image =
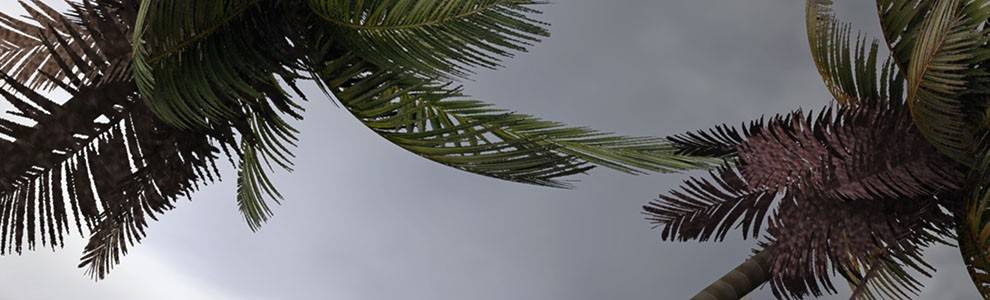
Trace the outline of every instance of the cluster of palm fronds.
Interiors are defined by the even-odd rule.
[[[807,30],[813,58],[828,90],[838,103],[816,114],[797,112],[751,123],[740,130],[726,126],[670,137],[682,154],[723,158],[725,165],[711,173],[711,179],[694,179],[644,207],[648,219],[661,229],[663,240],[722,240],[733,228],[740,228],[744,237],[761,237],[757,257],[747,267],[767,270],[763,278],[756,272],[727,276],[701,293],[698,299],[729,299],[769,281],[777,298],[796,299],[837,292],[831,278],[841,274],[852,287],[852,299],[906,299],[919,292],[923,284],[914,276],[931,274],[934,269],[923,260],[922,249],[937,243],[958,244],[979,292],[990,300],[990,124],[985,114],[990,96],[990,0],[877,0],[877,8],[890,56],[884,61],[878,43],[853,35],[849,25],[836,20],[829,0],[807,0]]]
[[[990,297],[990,123],[985,115],[990,97],[990,0],[877,0],[877,6],[890,58],[881,59],[880,43],[853,36],[851,28],[834,17],[828,0],[807,0],[807,29],[814,61],[836,103],[816,113],[799,111],[747,124],[740,129],[724,126],[661,139],[617,136],[497,109],[466,96],[452,81],[470,76],[474,68],[492,68],[548,35],[532,0],[214,0],[68,0],[71,11],[62,14],[37,0],[29,1],[25,19],[0,14],[0,95],[13,109],[0,125],[0,255],[43,246],[58,248],[72,231],[91,235],[81,264],[101,279],[144,234],[149,222],[203,185],[220,178],[217,162],[229,161],[237,170],[237,201],[251,229],[258,229],[272,214],[271,204],[282,199],[269,175],[273,169],[292,169],[292,150],[298,135],[291,122],[302,118],[304,94],[298,84],[311,80],[374,132],[417,155],[465,171],[501,179],[548,186],[568,187],[561,178],[602,166],[629,173],[658,172],[707,167],[721,160],[708,179],[695,179],[644,207],[648,218],[660,228],[663,240],[722,240],[735,228],[760,241],[757,256],[705,291],[716,300],[739,296],[768,281],[779,298],[803,298],[837,291],[831,277],[839,274],[853,287],[853,298],[908,298],[923,285],[915,276],[932,273],[921,252],[935,243],[958,243],[973,279],[983,296]],[[68,99],[51,97],[53,91],[63,91]]]
[[[506,180],[558,187],[569,186],[560,178],[603,166],[629,173],[660,172],[707,166],[711,160],[676,154],[673,145],[664,139],[616,136],[501,110],[463,95],[451,81],[470,75],[473,68],[490,68],[548,35],[533,6],[542,3],[530,0],[398,0],[358,1],[320,0],[90,0],[68,1],[71,11],[62,14],[37,0],[21,1],[29,16],[20,19],[0,14],[0,94],[14,110],[0,121],[0,253],[17,253],[40,246],[60,247],[70,231],[91,235],[82,263],[96,278],[103,278],[124,253],[143,238],[149,222],[202,185],[219,179],[218,162],[229,161],[237,170],[237,201],[252,230],[270,218],[272,202],[282,199],[268,174],[274,169],[292,169],[292,148],[298,135],[291,122],[302,118],[304,96],[298,83],[311,80],[377,134],[417,155],[465,171]],[[67,100],[49,96],[57,90],[69,94]]]

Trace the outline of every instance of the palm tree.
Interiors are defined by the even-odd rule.
[[[325,96],[303,94],[297,86],[302,82],[316,82],[325,94],[377,134],[416,155],[460,170],[506,180],[552,187],[570,187],[564,178],[601,166],[632,174],[710,167],[712,159],[674,153],[678,150],[666,139],[618,136],[501,110],[464,95],[454,81],[468,77],[475,68],[497,68],[503,60],[548,36],[545,24],[536,19],[538,0],[404,0],[370,1],[313,0],[301,1],[269,0],[93,0],[67,1],[72,10],[63,14],[37,0],[23,1],[27,20],[0,14],[0,94],[14,109],[0,124],[0,255],[44,247],[59,248],[71,232],[90,236],[80,264],[95,278],[103,278],[128,250],[143,239],[148,223],[172,208],[177,198],[190,196],[201,186],[221,178],[216,164],[226,160],[237,168],[237,202],[251,230],[257,230],[272,214],[271,206],[282,198],[268,176],[275,169],[291,170],[292,148],[298,136],[291,122],[301,118],[305,98]],[[66,100],[49,97],[55,90],[69,94]]]
[[[881,59],[879,42],[852,36],[850,26],[836,19],[829,0],[807,0],[807,28],[812,56],[835,103],[817,113],[799,111],[747,124],[740,129],[726,126],[669,137],[681,154],[721,158],[725,162],[706,179],[692,178],[681,187],[644,206],[647,219],[660,229],[663,241],[722,240],[735,228],[746,238],[760,239],[752,257],[698,294],[692,299],[739,299],[768,281],[776,298],[797,299],[838,292],[831,278],[838,274],[849,283],[853,299],[907,299],[918,293],[923,284],[916,276],[929,276],[934,269],[925,261],[922,251],[933,244],[957,244],[971,276],[983,298],[990,299],[990,138],[990,123],[985,116],[990,94],[990,0],[877,0],[878,13],[890,58]]]

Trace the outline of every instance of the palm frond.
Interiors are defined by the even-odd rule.
[[[309,0],[310,7],[336,29],[337,34],[347,47],[366,60],[381,67],[400,68],[431,76],[466,77],[472,73],[471,68],[479,67],[492,69],[500,66],[501,60],[521,51],[549,35],[544,23],[532,18],[538,12],[532,7],[545,2],[529,0],[395,0],[379,1]]]
[[[906,77],[908,84],[908,103],[914,120],[923,135],[943,153],[965,164],[972,164],[972,155],[975,148],[973,142],[976,129],[968,122],[963,97],[966,92],[968,83],[981,75],[971,70],[971,66],[980,63],[982,57],[986,57],[988,49],[981,47],[989,41],[988,36],[990,29],[983,28],[983,24],[990,16],[990,7],[979,1],[942,0],[937,2],[923,24],[913,51]]]
[[[978,144],[981,155],[970,176],[972,182],[965,199],[964,210],[958,218],[962,220],[957,230],[959,238],[959,248],[971,279],[983,297],[990,297],[990,175],[990,132],[984,132]]]
[[[854,104],[860,101],[874,101],[889,100],[900,101],[903,97],[903,78],[890,58],[883,62],[879,62],[879,45],[877,41],[870,41],[861,34],[856,37],[853,44],[851,25],[837,19],[831,7],[832,0],[806,0],[806,23],[810,48],[813,59],[827,89],[833,96],[836,101],[843,105]]]
[[[293,65],[299,56],[295,54],[282,22],[275,19],[280,6],[253,0],[225,0],[221,1],[143,1],[133,40],[133,74],[147,105],[164,120],[180,128],[209,128],[216,123],[226,123],[243,117],[242,108],[246,103],[280,99],[266,99],[266,91],[282,91],[272,75],[277,74],[287,78],[297,77],[286,66]]]
[[[179,128],[212,131],[222,131],[233,127],[242,140],[236,148],[240,160],[237,200],[250,228],[256,231],[271,213],[268,201],[278,202],[281,197],[266,175],[272,164],[291,171],[291,147],[294,143],[296,131],[285,118],[301,119],[301,108],[284,88],[288,86],[296,90],[295,81],[301,77],[297,73],[302,55],[290,39],[300,33],[293,32],[295,24],[280,15],[292,4],[250,0],[222,1],[143,1],[133,40],[134,77],[144,101],[158,117]]]
[[[764,127],[764,119],[744,124],[739,127],[730,127],[724,124],[720,126],[706,130],[699,130],[671,136],[667,138],[675,148],[677,154],[706,157],[723,158],[733,158],[738,154],[737,147],[741,144],[745,142],[745,138],[751,136]],[[741,134],[739,128],[742,128],[743,132]]]
[[[130,64],[125,52],[118,48],[128,44],[111,42],[83,43],[71,48],[61,34],[71,37],[116,35],[123,37],[128,29],[111,16],[121,17],[126,11],[109,11],[121,6],[94,7],[88,1],[74,6],[79,20],[60,15],[57,19],[70,24],[58,29],[48,25],[46,35],[56,37],[42,42],[48,60],[58,67],[62,77],[53,76],[55,72],[39,71],[53,85],[69,94],[69,99],[61,103],[43,96],[27,85],[32,79],[18,79],[8,75],[2,75],[5,86],[0,95],[17,110],[12,113],[22,119],[0,118],[0,133],[7,138],[0,143],[0,156],[5,158],[0,168],[0,253],[20,253],[25,249],[34,249],[38,244],[55,248],[63,244],[65,236],[75,229],[80,235],[92,234],[81,263],[94,278],[103,278],[129,246],[143,239],[148,220],[172,207],[172,202],[196,189],[198,182],[213,181],[217,172],[213,165],[216,149],[208,136],[177,131],[159,120],[141,104],[136,86],[120,73]],[[125,54],[119,57],[104,56],[112,53]],[[110,0],[99,2],[113,5]]]
[[[924,284],[912,275],[912,271],[926,277],[931,277],[931,266],[923,263],[919,249],[904,249],[877,248],[868,257],[849,257],[850,263],[844,265],[840,273],[849,283],[852,289],[850,299],[854,300],[911,299],[921,293]]]
[[[790,299],[801,299],[809,295],[818,297],[826,293],[836,293],[836,288],[829,278],[838,270],[843,271],[856,270],[858,265],[868,263],[875,268],[881,263],[885,269],[873,269],[874,274],[865,273],[857,282],[868,286],[887,283],[885,292],[890,292],[894,295],[912,293],[911,286],[917,285],[916,280],[908,273],[879,278],[892,272],[911,271],[928,277],[935,270],[921,258],[919,250],[940,243],[945,243],[950,236],[945,231],[955,225],[951,216],[942,213],[934,197],[922,197],[850,202],[820,201],[789,201],[781,203],[768,228],[769,237],[765,247],[772,255],[771,286],[777,298]],[[882,249],[899,249],[892,261],[876,262],[873,256],[877,248]]]
[[[267,174],[276,166],[288,171],[292,171],[292,161],[293,155],[288,147],[295,145],[297,131],[282,119],[279,112],[271,107],[262,105],[255,105],[249,112],[247,122],[248,130],[243,131],[246,135],[242,138],[240,162],[238,173],[238,184],[237,203],[250,228],[256,231],[268,220],[272,213],[270,201],[277,203],[283,198]]]
[[[681,191],[671,191],[669,195],[661,195],[659,200],[650,203],[643,208],[648,220],[656,227],[662,227],[661,239],[684,241],[693,240],[706,241],[710,239],[722,241],[734,227],[740,227],[744,238],[748,238],[750,234],[754,237],[758,236],[765,217],[771,206],[778,197],[777,191],[769,189],[751,189],[736,169],[730,166],[723,166],[716,171],[711,171],[712,180],[692,178],[686,182]]]
[[[876,41],[872,42],[861,36],[852,41],[851,26],[837,19],[832,9],[833,0],[806,0],[806,26],[812,57],[827,89],[840,105],[854,105],[861,102],[872,103],[889,101],[894,102],[904,102],[904,78],[891,56],[885,59],[883,63],[879,63],[879,49]],[[763,119],[741,125],[742,133],[739,128],[725,126],[685,133],[668,137],[678,150],[678,154],[724,158],[734,158],[737,153],[736,147],[743,143],[746,137],[754,135],[766,125]]]
[[[0,13],[0,70],[31,88],[50,89],[54,84],[53,80],[65,80],[68,75],[59,64],[58,58],[64,58],[70,53],[79,53],[83,49],[89,49],[94,42],[92,37],[65,16],[41,1],[31,0],[30,4],[26,1],[18,1],[28,14],[31,20],[23,20]],[[89,59],[98,59],[99,54],[90,51],[84,57],[93,56]]]
[[[798,112],[764,121],[753,122],[742,137],[720,146],[724,148],[735,144],[734,162],[713,173],[714,180],[690,179],[682,188],[644,206],[647,219],[662,229],[662,240],[721,239],[733,228],[741,228],[744,237],[760,235],[759,228],[766,216],[770,214],[766,249],[772,254],[774,291],[781,298],[798,298],[836,291],[829,278],[829,265],[848,267],[848,255],[865,260],[873,247],[916,249],[938,241],[951,226],[952,219],[942,213],[933,195],[958,189],[963,177],[960,166],[938,153],[914,128],[906,108],[898,102],[874,101],[822,111],[817,115]],[[778,206],[773,214],[769,213],[775,202]],[[888,146],[895,143],[901,146],[896,149]],[[719,129],[724,132],[737,130]]]
[[[66,55],[62,55],[54,45],[46,43],[44,49],[71,80],[67,83],[52,79],[73,97],[61,104],[38,93],[20,81],[7,75],[2,75],[7,88],[0,91],[0,95],[15,108],[14,114],[30,122],[19,122],[10,118],[0,119],[0,133],[7,138],[0,144],[0,156],[5,157],[0,174],[0,198],[3,202],[0,225],[3,235],[0,245],[0,252],[21,252],[25,241],[29,249],[34,247],[36,230],[33,226],[37,210],[49,216],[36,219],[41,233],[49,234],[40,236],[42,245],[47,243],[53,247],[61,243],[61,234],[69,229],[63,203],[71,206],[80,235],[83,227],[79,222],[84,220],[88,230],[99,217],[98,199],[92,196],[90,186],[97,180],[101,186],[105,179],[94,179],[90,176],[88,159],[98,143],[112,132],[123,130],[117,125],[126,115],[117,110],[129,104],[126,85],[105,83],[97,90],[87,85],[77,85],[84,81],[95,82],[108,75],[102,72],[77,73],[77,70],[86,70],[88,66],[76,64]],[[104,152],[130,153],[126,148],[103,147]],[[67,199],[62,198],[64,189],[72,190]],[[99,65],[98,70],[108,70],[113,68]],[[105,118],[110,122],[98,122],[101,117]],[[26,219],[31,223],[25,228]]]
[[[990,264],[986,258],[990,255],[985,246],[985,242],[981,243],[981,233],[975,233],[967,230],[970,229],[961,229],[959,233],[960,237],[959,245],[960,251],[967,268],[970,278],[973,282],[981,296],[985,298],[990,296]],[[988,201],[981,199],[981,204]],[[972,217],[966,220],[975,219],[977,217]]]
[[[127,130],[112,133],[109,138],[96,145],[99,149],[124,147],[135,152],[123,153],[116,151],[99,151],[89,154],[89,169],[93,179],[112,178],[96,186],[95,194],[99,195],[103,210],[92,229],[92,235],[85,249],[80,265],[87,268],[87,273],[98,279],[103,279],[127,252],[129,247],[139,243],[146,234],[145,229],[151,220],[157,220],[156,216],[173,208],[174,201],[181,197],[188,197],[203,184],[219,178],[219,174],[214,164],[218,156],[217,150],[206,136],[184,132],[176,131],[155,118],[149,110],[139,114],[132,110],[131,116],[120,125]],[[128,160],[124,153],[131,156],[135,165],[131,171],[125,169]],[[102,166],[95,163],[107,163]]]
[[[908,70],[915,45],[920,35],[921,29],[935,1],[923,0],[876,0],[881,29],[894,62],[900,70]]]
[[[555,179],[583,172],[597,165],[629,173],[640,173],[644,171],[663,172],[706,167],[710,160],[673,154],[674,149],[662,139],[617,136],[584,128],[572,127],[494,108],[482,102],[468,98],[448,84],[390,70],[383,70],[355,55],[345,54],[328,65],[320,75],[342,105],[370,128],[388,140],[407,150],[434,161],[469,172],[502,179],[533,184],[565,187],[569,185]]]

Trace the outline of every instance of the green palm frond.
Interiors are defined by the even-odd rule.
[[[498,109],[466,96],[448,80],[478,67],[489,68],[547,35],[542,23],[531,18],[537,1],[305,1],[231,0],[206,1],[96,0],[70,1],[71,13],[62,14],[36,0],[30,0],[28,22],[0,14],[0,98],[15,107],[11,118],[0,118],[0,201],[0,255],[43,246],[59,247],[71,230],[90,237],[80,264],[94,278],[103,278],[133,246],[141,241],[150,222],[203,185],[220,179],[215,162],[225,155],[237,169],[237,203],[251,229],[256,230],[271,216],[273,204],[283,200],[270,175],[276,168],[290,171],[297,134],[290,121],[301,118],[303,97],[296,82],[313,79],[370,129],[391,142],[418,155],[461,170],[507,180],[547,186],[569,187],[565,178],[600,165],[626,173],[663,172],[711,167],[720,160],[681,153],[667,139],[619,136]],[[44,91],[64,90],[70,98],[63,102],[44,97]]]
[[[237,201],[250,227],[256,231],[271,213],[267,201],[280,199],[279,193],[268,179],[272,164],[291,171],[291,152],[289,148],[294,145],[296,130],[285,120],[286,116],[301,120],[300,109],[284,88],[289,87],[297,90],[294,80],[299,79],[297,62],[301,56],[288,38],[296,36],[288,28],[292,25],[278,14],[287,4],[252,0],[231,0],[227,1],[143,1],[134,38],[134,76],[145,102],[160,118],[179,128],[213,131],[233,127],[240,136],[238,194]]]
[[[978,230],[987,230],[982,224],[988,224],[986,214],[987,203],[990,203],[986,192],[978,197],[969,208],[971,212],[965,216],[967,221],[959,231],[959,235],[960,239],[959,244],[960,252],[965,263],[970,277],[980,294],[985,298],[990,297],[990,260],[986,259],[990,256],[987,239],[985,231],[976,231]]]
[[[262,224],[268,220],[272,213],[269,201],[280,202],[282,196],[272,182],[268,174],[276,166],[288,171],[292,171],[292,161],[293,155],[288,147],[295,146],[296,136],[298,132],[282,119],[278,112],[270,107],[259,106],[249,112],[247,125],[250,129],[242,140],[240,161],[238,173],[238,183],[237,203],[249,226],[253,230],[259,230]]]
[[[254,0],[223,0],[219,1],[143,1],[133,40],[134,77],[148,106],[164,120],[180,128],[209,128],[216,123],[239,119],[243,116],[242,107],[249,102],[265,101],[267,91],[282,92],[281,87],[273,78],[273,73],[290,79],[296,77],[286,66],[293,65],[298,55],[291,54],[293,47],[286,37],[284,23],[275,19],[275,13],[270,11],[279,8],[274,4],[267,4]]]
[[[354,55],[345,55],[333,62],[320,74],[342,105],[370,128],[398,146],[431,160],[466,171],[496,178],[541,185],[568,186],[554,179],[586,171],[596,165],[631,173],[640,173],[644,171],[662,172],[705,167],[714,160],[674,154],[674,149],[663,139],[616,136],[585,128],[569,127],[562,124],[494,108],[485,103],[467,98],[457,89],[435,81],[389,70],[382,70]]]
[[[964,213],[959,217],[961,221],[957,231],[960,251],[970,276],[981,295],[985,297],[990,297],[990,149],[990,133],[984,132],[983,136],[979,143],[981,155],[970,177],[973,182],[963,207]]]
[[[986,47],[989,33],[984,23],[990,16],[990,8],[985,1],[952,1],[882,0],[878,2],[883,29],[889,46],[900,66],[907,71],[909,101],[916,124],[930,141],[958,161],[969,164],[971,172],[957,231],[960,250],[974,283],[984,297],[990,297],[990,228],[988,214],[990,195],[987,179],[990,169],[986,140],[987,132],[984,114],[987,96],[986,62],[990,55],[990,48]]]
[[[811,51],[813,59],[826,87],[836,101],[844,105],[865,101],[890,100],[900,101],[903,97],[903,78],[890,57],[881,63],[878,59],[879,55],[879,46],[877,41],[870,41],[860,34],[852,43],[852,32],[850,24],[838,20],[834,14],[831,0],[806,0],[806,27]]]
[[[920,34],[922,26],[935,1],[927,0],[876,0],[878,13],[885,40],[893,58],[900,70],[908,70],[914,46]]]
[[[386,0],[364,1],[336,0],[307,0],[313,10],[335,28],[342,41],[364,59],[381,67],[401,68],[432,76],[467,77],[475,67],[497,68],[503,58],[512,56],[514,52],[520,52],[549,35],[544,23],[531,17],[539,12],[531,7],[545,2],[529,0]]]
[[[862,258],[850,258],[853,262],[845,265],[846,267],[841,273],[849,283],[852,288],[850,300],[859,300],[902,299],[911,299],[921,293],[922,282],[912,276],[912,272],[923,271],[922,276],[931,277],[930,271],[932,267],[928,265],[919,265],[924,263],[917,249],[886,249],[878,248],[874,255]]]
[[[937,2],[923,24],[913,49],[906,77],[908,84],[908,101],[915,123],[923,134],[946,155],[968,165],[973,163],[972,156],[975,146],[973,142],[975,129],[968,121],[963,97],[967,94],[967,85],[981,75],[973,70],[972,66],[980,63],[983,58],[987,57],[987,49],[981,46],[987,43],[989,30],[983,27],[983,23],[990,17],[990,8],[981,1],[942,0]]]

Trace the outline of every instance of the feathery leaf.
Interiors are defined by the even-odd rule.
[[[457,89],[445,84],[403,73],[380,69],[354,55],[343,55],[320,73],[321,77],[343,106],[374,131],[403,148],[431,160],[466,171],[496,178],[533,184],[565,187],[569,185],[556,179],[585,171],[597,165],[629,173],[640,173],[644,171],[663,172],[706,167],[710,160],[673,154],[674,149],[662,139],[616,136],[584,128],[568,127],[562,124],[493,108],[489,105],[466,97]]]
[[[499,66],[502,59],[522,51],[550,34],[543,28],[546,24],[532,18],[538,11],[531,7],[545,2],[529,0],[389,0],[381,1],[307,0],[314,11],[338,30],[334,31],[349,48],[366,60],[381,67],[399,68],[430,76],[466,77],[472,73],[471,68],[479,67],[493,69]]]
[[[961,167],[937,152],[914,128],[905,106],[897,102],[869,101],[819,113],[816,117],[799,111],[786,116],[752,123],[735,147],[734,162],[713,173],[714,180],[690,179],[680,191],[674,191],[645,206],[646,218],[661,229],[663,240],[723,239],[732,228],[741,228],[744,237],[757,236],[766,216],[770,215],[766,248],[772,255],[772,285],[778,298],[795,298],[835,291],[827,271],[831,264],[851,269],[849,255],[863,262],[874,247],[916,249],[938,241],[952,225],[952,219],[940,210],[941,204],[931,196],[957,190],[962,179]],[[906,257],[899,262],[915,267],[923,265]],[[893,142],[901,146],[895,149],[888,146]],[[778,202],[774,214],[768,212]]]

